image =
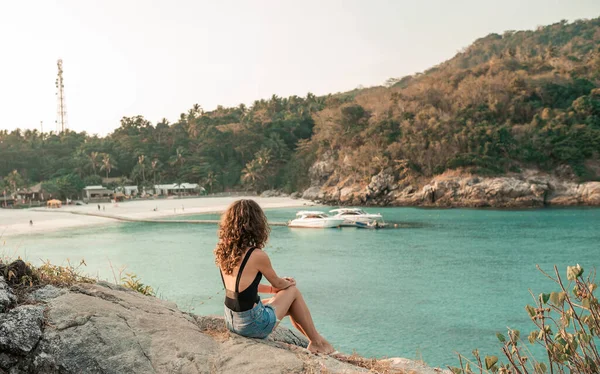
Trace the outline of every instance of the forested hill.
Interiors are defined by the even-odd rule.
[[[580,181],[600,178],[600,17],[589,21],[562,22],[530,31],[508,31],[501,35],[492,34],[478,40],[451,59],[420,74],[387,81],[388,85],[321,97],[314,96],[281,98],[276,96],[245,105],[206,112],[197,104],[174,123],[163,121],[153,124],[141,117],[123,118],[120,128],[104,138],[81,133],[41,134],[36,131],[0,131],[0,175],[9,190],[46,180],[45,186],[65,197],[84,184],[97,182],[100,176],[123,177],[141,185],[157,182],[199,182],[212,191],[243,188],[257,189],[280,188],[289,192],[303,190],[309,186],[308,170],[315,162],[326,160],[334,167],[328,183],[352,179],[353,183],[363,183],[383,170],[427,178],[454,168],[482,175],[497,175],[529,168],[551,171],[567,164]]]

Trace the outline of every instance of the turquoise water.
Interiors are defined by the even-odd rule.
[[[364,230],[352,228],[321,230],[274,227],[267,249],[278,275],[295,277],[310,307],[319,330],[340,350],[370,356],[398,356],[422,359],[432,365],[456,365],[455,351],[469,354],[475,347],[485,354],[498,354],[500,348],[494,334],[510,326],[528,334],[532,326],[523,307],[532,301],[528,289],[536,294],[556,290],[555,286],[535,269],[536,264],[549,271],[556,263],[564,274],[567,265],[579,263],[586,269],[600,265],[600,209],[554,209],[514,211],[453,209],[443,210],[404,208],[372,208],[366,210],[383,213],[385,220],[403,222],[402,229]],[[8,238],[0,253],[24,256],[35,264],[46,258],[60,264],[68,257],[73,263],[85,258],[88,265],[85,271],[104,279],[114,279],[109,261],[116,273],[122,265],[156,289],[161,297],[177,302],[180,307],[198,314],[218,314],[222,312],[221,281],[213,262],[212,251],[216,242],[216,225],[121,223],[112,225],[37,236]],[[285,221],[293,217],[296,209],[278,209],[266,211],[271,221]]]

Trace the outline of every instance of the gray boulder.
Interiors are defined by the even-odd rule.
[[[0,276],[0,313],[4,312],[8,308],[13,304],[16,303],[17,299],[12,290],[5,281],[3,276]]]
[[[44,307],[31,305],[20,306],[0,315],[0,351],[21,355],[29,353],[38,343],[42,335],[42,325],[44,318]]]
[[[58,288],[51,285],[47,285],[42,288],[36,290],[29,294],[29,299],[34,302],[46,302],[59,296],[65,294],[68,290]]]
[[[316,356],[306,351],[307,339],[300,334],[280,326],[266,339],[248,339],[229,332],[226,328],[222,317],[204,317],[181,312],[173,303],[119,288],[109,284],[80,284],[65,290],[46,287],[34,292],[29,299],[45,303],[44,306],[21,306],[0,315],[0,374],[4,371],[14,374],[27,373],[59,374],[82,373],[240,373],[248,372],[267,373],[301,373],[310,372],[345,373],[368,373],[368,370],[328,356]],[[414,373],[430,373],[415,365]],[[46,319],[45,328],[41,329],[45,310]],[[388,373],[403,372],[395,369]]]

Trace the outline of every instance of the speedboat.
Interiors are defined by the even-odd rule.
[[[329,211],[332,215],[333,213],[335,217],[344,219],[345,223],[353,225],[357,223],[373,224],[373,222],[379,223],[383,223],[383,218],[381,214],[377,213],[376,214],[368,213],[363,210],[359,208],[340,208]]]
[[[297,218],[289,222],[288,226],[291,227],[319,228],[329,228],[340,227],[344,223],[344,219],[339,217],[329,217],[326,213],[319,211],[299,211],[296,215]]]

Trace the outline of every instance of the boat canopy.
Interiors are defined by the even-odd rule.
[[[340,208],[338,209],[330,210],[331,213],[335,213],[354,212],[364,212],[362,209],[358,208]]]
[[[296,213],[296,216],[313,215],[325,215],[325,213],[321,211],[300,211]]]

